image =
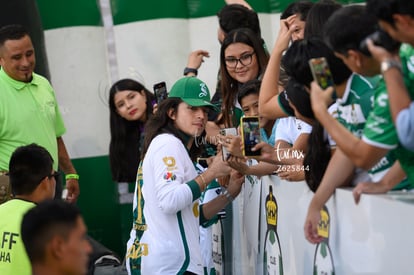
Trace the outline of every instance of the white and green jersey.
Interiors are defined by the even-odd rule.
[[[405,84],[412,100],[414,100],[414,48],[407,44],[403,44],[400,49],[400,56]],[[409,181],[413,187],[414,185],[414,152],[410,151],[405,148],[399,143],[397,148],[395,151],[395,157],[399,160],[402,167],[406,173]]]
[[[147,228],[146,221],[143,212],[145,202],[143,198],[141,189],[143,184],[142,169],[142,161],[141,161],[138,168],[135,188],[133,200],[133,219],[132,228],[130,232],[130,238],[127,243],[127,250],[125,258],[126,260],[126,267],[129,275],[141,275],[141,261],[142,255],[148,253],[148,248],[147,244],[141,244],[140,240],[144,232]]]
[[[404,76],[404,80],[411,99],[411,103],[409,107],[401,111],[398,115],[396,119],[396,123],[397,133],[399,137],[401,143],[407,148],[412,151],[414,151],[414,60],[413,47],[406,44],[403,44],[400,49],[400,54]]]
[[[373,83],[364,77],[354,73],[349,77],[343,97],[336,100],[336,104],[333,104],[330,110],[331,114],[346,128],[354,135],[361,139],[363,131],[368,116],[373,106],[373,98],[374,88]],[[355,185],[362,181],[371,181],[373,177],[365,170],[357,168],[353,180],[353,184]]]
[[[140,238],[135,240],[139,243],[139,253],[130,253],[131,256],[138,255],[140,260],[135,259],[142,274],[181,274],[187,270],[196,274],[203,274],[203,265],[199,241],[199,206],[200,188],[193,178],[197,177],[197,172],[187,150],[180,139],[171,134],[160,134],[152,140],[142,164],[142,179],[137,179],[137,190],[139,182],[143,201],[139,204],[134,202],[134,206],[144,208],[135,212],[145,216],[145,225]],[[135,267],[130,266],[132,275]]]
[[[360,75],[354,73],[348,80],[345,92],[343,97],[337,100],[337,112],[333,114],[339,122],[343,125],[357,137],[362,138],[369,117],[374,105],[374,92],[378,89],[384,89],[384,82],[381,76],[379,76],[368,79]],[[394,156],[390,153],[388,153],[371,169],[368,172],[373,181],[378,181],[383,177],[396,160]],[[405,186],[398,185],[395,189],[405,188]],[[367,142],[375,147],[375,143]]]
[[[391,115],[389,101],[385,83],[382,77],[375,88],[374,101],[374,107],[367,120],[364,130],[362,138],[365,142],[373,146],[385,149],[392,150],[387,156],[391,155],[392,157],[396,158],[400,161],[401,165],[407,174],[408,182],[401,183],[396,187],[403,188],[414,188],[414,153],[405,149],[400,145],[394,124]],[[383,163],[386,165],[392,165],[392,163]]]
[[[361,138],[364,127],[368,116],[373,106],[373,99],[374,87],[372,83],[365,78],[357,74],[352,74],[348,80],[346,88],[343,97],[337,99],[336,103],[337,110],[331,114],[343,125],[357,137]]]
[[[201,224],[200,227],[200,243],[201,251],[203,259],[204,270],[204,274],[208,274],[210,275],[215,274],[214,264],[213,259],[213,245],[212,247],[213,240],[212,238],[213,234],[212,225],[218,222],[218,218],[217,214],[214,218]],[[221,193],[221,187],[217,181],[213,180],[214,181],[210,182],[206,189],[202,194],[200,198],[200,209],[203,204],[208,202],[218,197]],[[206,169],[200,165],[196,163],[196,169],[199,174],[203,173]]]

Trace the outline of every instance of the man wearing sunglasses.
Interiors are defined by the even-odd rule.
[[[12,199],[0,205],[0,274],[5,275],[13,274],[26,275],[31,275],[31,266],[22,241],[20,228],[23,215],[38,203],[47,199],[52,199],[55,194],[55,190],[56,180],[59,175],[53,168],[53,160],[48,151],[44,148],[35,144],[31,144],[25,146],[19,147],[15,150],[11,157],[9,165],[9,175],[11,187],[13,195]]]

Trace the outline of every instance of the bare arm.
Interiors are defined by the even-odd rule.
[[[207,219],[211,219],[213,217],[229,203],[232,201],[224,195],[222,194],[214,199],[202,205],[204,217]],[[236,198],[239,193],[240,193],[242,185],[244,182],[244,175],[234,170],[231,172],[229,184],[227,187],[227,189],[232,199]]]
[[[222,154],[221,150],[213,157],[209,158],[209,162],[208,167],[205,171],[195,178],[196,182],[199,184],[201,192],[202,191],[204,191],[208,184],[212,181],[217,178],[224,177],[230,175],[232,169],[231,168],[224,160],[223,162]]]
[[[400,111],[408,108],[411,102],[411,100],[403,79],[402,73],[397,67],[392,67],[383,74],[386,84],[389,97],[390,106],[392,117],[395,124],[398,115]],[[383,47],[375,46],[370,40],[367,44],[370,51],[373,56],[377,61],[382,62],[388,60],[393,60],[397,62],[400,62],[398,55],[387,52]]]
[[[368,170],[376,164],[377,164],[380,159],[385,156],[388,150],[383,148],[373,146],[366,143],[362,140],[355,136],[349,131],[333,117],[329,113],[327,109],[328,104],[327,102],[331,101],[331,95],[333,91],[332,86],[326,90],[322,90],[316,82],[312,82],[311,87],[311,98],[312,108],[318,121],[320,122],[335,141],[337,145],[352,161],[355,165],[364,169]]]
[[[72,163],[68,154],[64,143],[62,137],[58,137],[57,139],[59,164],[60,169],[67,175],[70,174],[77,174],[77,173]],[[66,187],[68,191],[67,195],[66,200],[72,203],[75,203],[80,193],[80,191],[78,179],[71,178],[73,179],[67,179],[66,182]]]
[[[247,165],[246,162],[245,158],[240,158],[232,156],[231,156],[228,161],[229,165],[234,169],[238,171],[242,174],[244,175],[248,175],[263,176],[272,174],[277,168],[277,165],[272,164],[264,162],[259,162],[258,164],[250,166]]]
[[[354,198],[356,203],[359,204],[360,198],[363,193],[370,194],[378,194],[385,193],[389,191],[404,179],[405,179],[406,175],[399,162],[400,161],[396,161],[393,165],[379,182],[366,182],[360,183],[354,188],[353,193]]]
[[[204,50],[196,50],[192,52],[191,52],[188,58],[187,65],[186,67],[198,70],[201,66],[201,65],[204,61],[204,57],[210,57],[209,52]],[[192,72],[190,72],[185,75],[187,76],[196,76],[196,74]]]
[[[302,164],[304,156],[304,152],[300,151],[293,151],[290,147],[286,148],[274,147],[265,142],[261,142],[251,149],[254,151],[261,150],[261,156],[250,157],[259,161],[277,165],[292,164]]]
[[[338,148],[330,161],[323,177],[321,183],[311,201],[308,210],[307,216],[305,221],[304,230],[305,236],[308,241],[312,243],[319,243],[322,239],[317,232],[317,226],[320,220],[320,211],[333,194],[336,188],[344,184],[353,176],[354,166],[348,157]]]
[[[398,115],[401,111],[408,108],[411,102],[408,92],[405,86],[403,78],[401,73],[398,69],[393,67],[388,70],[383,74],[386,84],[389,97],[390,106],[392,117],[395,124]]]
[[[303,133],[298,136],[298,137],[295,141],[291,148],[293,150],[298,150],[304,152],[308,151],[307,150],[309,135],[311,135],[307,133]]]
[[[278,38],[277,38],[263,77],[259,97],[259,113],[263,116],[269,119],[274,119],[287,116],[279,105],[278,101],[280,68],[282,56],[283,53],[288,47],[292,32],[294,31],[295,27],[288,28],[292,24],[288,24],[295,18],[292,16],[287,19],[281,20]]]

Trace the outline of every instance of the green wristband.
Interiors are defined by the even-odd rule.
[[[79,180],[79,175],[77,174],[66,174],[65,177],[66,180],[73,179]]]

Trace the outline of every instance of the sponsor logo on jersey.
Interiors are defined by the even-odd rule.
[[[176,165],[176,161],[174,157],[165,157],[164,156],[163,161],[166,166],[166,170],[168,170],[164,173],[163,178],[166,182],[171,182],[175,180],[176,180],[176,175],[172,172],[177,169]]]
[[[175,180],[176,179],[176,175],[171,172],[166,172],[163,177],[167,182],[170,182]]]

